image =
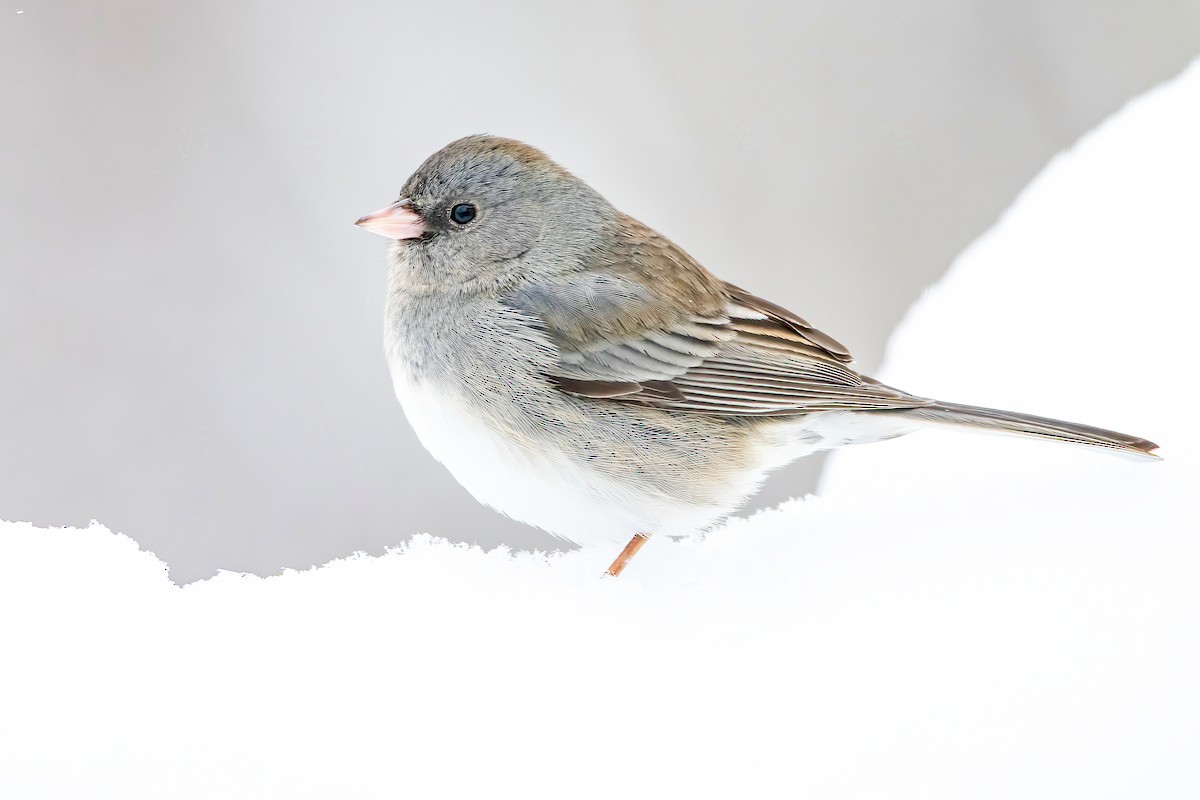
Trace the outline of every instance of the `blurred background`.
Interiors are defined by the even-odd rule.
[[[991,223],[1047,160],[1133,96],[1176,73],[1200,51],[1200,0],[1007,0],[740,3],[620,2],[416,3],[374,0],[333,3],[0,0],[0,501],[0,518],[66,526],[98,519],[157,553],[182,583],[225,569],[267,574],[401,543],[418,530],[486,546],[556,548],[556,540],[479,507],[418,444],[393,397],[381,344],[385,241],[352,227],[355,218],[392,200],[406,177],[429,153],[458,136],[485,131],[529,140],[590,182],[619,206],[671,237],[718,274],[795,310],[853,348],[867,373],[879,364],[888,335],[911,302]],[[813,489],[822,463],[815,457],[776,474],[756,501],[758,508]]]

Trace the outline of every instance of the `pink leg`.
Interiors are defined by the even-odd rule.
[[[607,575],[615,577],[620,575],[634,555],[638,552],[648,539],[649,535],[637,532],[606,571]]]

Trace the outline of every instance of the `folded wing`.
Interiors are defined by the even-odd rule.
[[[844,346],[789,311],[712,276],[678,248],[649,229],[633,223],[596,255],[592,268],[515,290],[505,302],[534,321],[558,348],[558,364],[546,377],[564,392],[590,398],[640,404],[679,411],[726,416],[796,415],[818,411],[919,408],[933,403],[879,383],[850,369],[851,355]],[[663,302],[668,291],[673,302]]]

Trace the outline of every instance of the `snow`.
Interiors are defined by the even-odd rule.
[[[1165,463],[1146,464],[1049,444],[958,433],[927,433],[837,454],[821,495],[730,524],[701,541],[651,541],[619,581],[597,578],[614,554],[604,547],[557,555],[482,551],[426,538],[379,558],[357,557],[265,579],[228,573],[180,588],[153,555],[98,525],[82,530],[0,523],[0,796],[7,797],[775,797],[1194,797],[1200,793],[1200,636],[1200,564],[1192,317],[1200,249],[1200,65],[1138,101],[1050,165],[991,232],[969,249],[897,332],[881,378],[916,392],[1090,422],[1146,436],[1162,444]]]

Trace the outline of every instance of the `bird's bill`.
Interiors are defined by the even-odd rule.
[[[411,209],[409,200],[403,199],[393,204],[364,216],[357,220],[356,225],[372,232],[391,239],[399,240],[420,238],[427,228],[419,215]]]

